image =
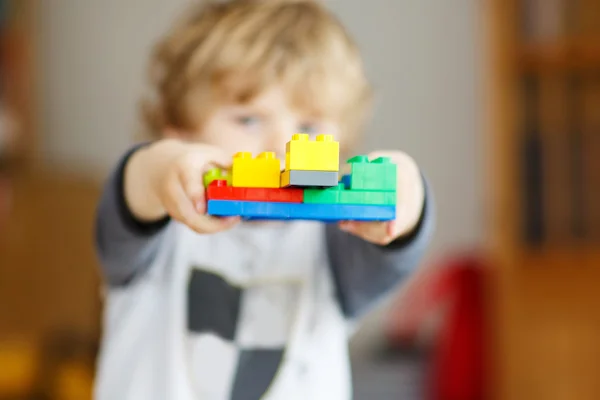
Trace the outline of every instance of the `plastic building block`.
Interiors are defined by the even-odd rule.
[[[304,194],[303,189],[258,188],[242,188],[229,186],[225,180],[215,180],[207,187],[207,196],[208,200],[227,200],[248,201],[271,202],[279,202],[302,203]]]
[[[204,186],[207,187],[215,180],[226,180],[229,186],[231,183],[231,175],[226,171],[219,168],[213,168],[204,174],[203,181],[204,179]]]
[[[328,187],[337,186],[338,182],[338,172],[322,171],[311,171],[285,170],[281,175],[281,179],[280,186],[283,188],[294,186],[299,187]]]
[[[396,205],[396,191],[380,191],[358,190],[348,190],[342,182],[338,186],[325,189],[305,189],[304,194],[304,202],[315,204],[344,204],[367,205]]]
[[[344,177],[342,181],[347,183],[348,188],[354,190],[378,190],[391,191],[396,190],[396,165],[392,163],[390,158],[386,157],[382,157],[369,161],[367,156],[361,155],[350,158],[347,162],[351,165],[351,173],[349,178]]]
[[[318,135],[314,141],[309,141],[309,134],[294,134],[291,141],[286,144],[286,156],[285,171],[295,170],[314,171],[330,171],[335,172],[339,171],[339,142],[334,141],[332,135]]]
[[[329,204],[285,203],[219,200],[208,200],[208,214],[216,216],[240,216],[246,219],[267,219],[290,220],[311,220],[327,222],[332,222],[348,220],[367,221],[386,221],[395,219],[395,206],[351,205]]]
[[[264,152],[255,158],[253,158],[251,153],[247,152],[240,152],[235,155],[233,159],[232,176],[232,186],[236,187],[257,188],[280,188],[280,162],[275,156],[275,152]]]
[[[348,175],[344,175],[340,180],[341,184],[343,184],[345,188],[349,189],[351,186],[351,177],[348,173]]]

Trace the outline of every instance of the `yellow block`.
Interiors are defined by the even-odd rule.
[[[315,141],[310,141],[308,134],[294,134],[291,141],[286,144],[286,166],[285,170],[333,171],[339,171],[339,142],[334,141],[332,135],[318,135]]]
[[[237,187],[272,188],[280,188],[280,161],[275,156],[275,152],[264,152],[255,158],[253,158],[251,153],[247,152],[241,152],[234,155],[232,170],[232,186]]]

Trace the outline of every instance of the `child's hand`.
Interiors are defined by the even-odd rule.
[[[149,220],[157,219],[167,214],[174,219],[183,223],[198,233],[213,233],[231,228],[240,218],[219,218],[206,215],[206,200],[203,174],[212,167],[228,168],[232,159],[215,147],[201,144],[194,144],[173,140],[163,140],[137,152],[132,158],[126,171],[126,198],[131,209],[138,218]]]
[[[424,186],[419,169],[414,160],[404,153],[392,151],[388,152],[376,152],[368,155],[371,160],[380,157],[390,157],[393,163],[397,164],[397,193],[396,216],[395,221],[377,222],[346,221],[339,224],[341,229],[360,237],[367,241],[380,245],[386,245],[398,238],[411,232],[419,221],[424,203]]]

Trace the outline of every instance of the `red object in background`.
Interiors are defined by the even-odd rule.
[[[303,203],[303,189],[283,188],[248,188],[227,186],[227,180],[216,180],[211,182],[207,189],[207,196],[208,200],[230,200],[247,201],[276,202]]]
[[[487,376],[485,306],[485,278],[488,268],[484,260],[476,256],[466,256],[449,260],[446,264],[425,270],[409,289],[393,312],[387,332],[389,340],[394,343],[415,341],[431,316],[435,316],[437,320],[428,344],[431,349],[430,369],[425,388],[428,400],[485,400],[489,398],[489,391],[486,380]]]

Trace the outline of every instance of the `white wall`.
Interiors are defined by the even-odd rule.
[[[40,22],[39,55],[41,61],[40,76],[43,155],[45,160],[96,173],[105,173],[123,150],[130,143],[135,124],[137,102],[145,77],[146,59],[153,40],[166,29],[172,18],[177,15],[186,0],[112,0],[92,1],[70,0],[45,0],[40,2]]]
[[[476,2],[472,0],[438,1],[434,0],[331,0],[327,1],[355,35],[366,57],[368,72],[378,91],[378,103],[375,118],[370,127],[369,148],[390,147],[404,149],[417,159],[430,180],[435,192],[438,210],[438,229],[431,255],[436,255],[456,247],[478,243],[482,235],[482,161],[479,150],[477,77],[476,30]],[[70,0],[43,0],[42,5],[41,45],[43,97],[42,103],[44,154],[48,160],[106,172],[130,141],[134,126],[134,107],[142,86],[145,58],[151,42],[167,25],[186,0],[114,0],[92,1]]]

